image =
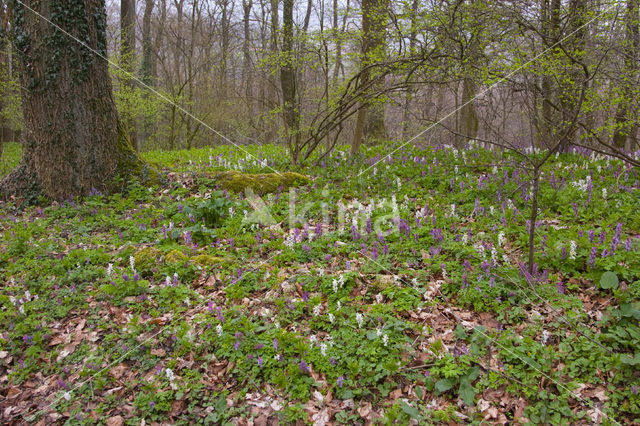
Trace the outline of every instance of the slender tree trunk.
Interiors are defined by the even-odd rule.
[[[368,31],[364,32],[364,24],[363,29],[364,36],[367,40],[365,57],[368,64],[384,60],[386,53],[386,32],[388,17],[389,4],[390,0],[363,0],[363,20],[366,13],[370,22]],[[368,106],[365,120],[364,131],[364,137],[374,140],[380,140],[385,139],[387,135],[385,125],[385,104],[379,101],[375,101]],[[383,89],[385,83],[384,80],[379,80],[372,89],[376,91]],[[366,12],[364,5],[368,6]]]
[[[117,190],[116,175],[126,178],[144,175],[146,168],[131,145],[126,131],[119,118],[112,95],[112,89],[106,61],[78,45],[76,41],[59,33],[52,25],[48,25],[20,3],[16,2],[12,22],[20,65],[23,109],[26,134],[21,164],[0,185],[5,196],[16,194],[33,199],[39,192],[54,199],[87,194],[94,190],[106,191]],[[102,0],[69,1],[25,0],[25,4],[84,42],[103,56],[107,55],[106,14]],[[57,40],[53,48],[43,41],[53,39]]]
[[[142,81],[146,86],[154,86],[154,76],[153,57],[151,33],[151,21],[154,4],[154,0],[145,0],[145,6],[143,14],[142,37],[142,59],[140,72]],[[142,139],[145,143],[149,138],[152,131],[152,125],[146,116],[143,116],[142,129]],[[143,95],[145,99],[150,95],[148,90],[143,90]]]
[[[388,0],[362,0],[362,43],[361,48],[363,69],[367,65],[380,60],[380,56],[384,51],[384,34],[386,27],[386,10],[388,6]],[[382,139],[387,135],[384,126],[384,105],[379,104],[369,105],[368,95],[372,92],[368,89],[367,93],[362,93],[362,99],[359,104],[354,134],[351,145],[351,157],[356,155],[364,137],[369,137],[375,139]],[[366,68],[361,72],[360,81],[360,87],[365,87],[370,84],[370,68]]]
[[[142,38],[142,47],[143,51],[141,69],[142,80],[146,85],[151,86],[154,84],[154,74],[151,29],[151,22],[153,10],[155,2],[154,0],[145,0],[145,7],[143,15]]]
[[[552,105],[555,101],[555,89],[552,75],[546,73],[542,76],[541,89],[541,109],[540,142],[548,146],[552,145],[553,133],[555,125],[555,121]],[[542,34],[544,38],[544,46],[545,48],[555,44],[559,40],[560,24],[560,10],[561,4],[560,0],[545,0],[541,0],[541,20]]]
[[[412,0],[410,15],[411,28],[409,38],[408,54],[413,55],[414,53],[417,34],[416,20],[418,8],[418,0]],[[407,139],[409,131],[410,111],[411,102],[413,97],[414,91],[410,86],[406,93],[403,109],[402,132],[403,139]]]
[[[10,48],[9,40],[6,36],[8,29],[8,25],[4,1],[0,0],[0,67],[3,67],[8,64],[9,57],[8,52]],[[0,161],[2,158],[3,146],[4,142],[5,120],[4,116],[0,114]],[[0,69],[0,78],[4,78],[4,70]],[[0,100],[0,111],[4,107],[1,98]],[[7,53],[5,53],[5,49],[7,49]]]
[[[283,8],[282,51],[284,54],[280,70],[280,75],[283,103],[283,116],[286,129],[289,147],[293,163],[297,165],[299,158],[299,134],[300,114],[297,103],[296,90],[296,71],[294,61],[293,41],[294,36],[293,31],[293,0],[283,0]]]
[[[627,0],[627,7],[625,19],[625,38],[622,51],[623,56],[624,70],[623,83],[622,83],[624,95],[618,106],[615,117],[616,126],[613,138],[613,143],[616,148],[621,149],[630,148],[634,145],[637,129],[635,114],[630,114],[630,108],[632,101],[634,87],[628,82],[633,82],[637,81],[638,69],[638,50],[640,49],[639,12],[639,0]]]
[[[253,123],[253,105],[252,82],[251,57],[250,50],[250,42],[251,38],[250,27],[250,20],[252,5],[252,0],[243,0],[243,25],[244,29],[243,48],[243,70],[244,90],[244,94],[246,98],[247,110],[249,121]]]
[[[279,34],[279,8],[280,0],[270,0],[270,44],[269,49],[272,58],[277,58],[279,53],[278,38]],[[277,77],[275,72],[269,72],[268,77],[267,102],[267,111],[279,104],[277,97],[276,89],[278,85]],[[269,126],[267,133],[268,139],[274,139],[276,132],[275,126]]]
[[[121,63],[124,70],[128,73],[124,78],[123,85],[127,87],[127,90],[132,91],[135,87],[135,83],[131,76],[135,71],[134,62],[135,64],[135,0],[120,0],[120,42],[121,40],[120,49]],[[123,120],[128,132],[132,144],[137,151],[139,151],[139,146],[137,138],[136,129],[135,117],[131,116],[124,116]]]
[[[479,66],[480,57],[480,38],[482,31],[475,26],[471,31],[471,38],[464,59],[464,63],[463,67],[464,71],[461,102],[462,102],[461,114],[462,134],[466,135],[469,139],[475,139],[478,135],[479,119],[473,101],[476,95],[476,83],[474,79],[473,65]],[[470,9],[470,13],[473,14],[475,10],[475,0],[469,0]]]
[[[229,1],[223,0],[221,5],[222,9],[221,24],[221,53],[220,76],[220,99],[222,102],[226,102],[228,98],[228,89],[229,83],[227,74],[230,40],[230,24],[231,14],[229,10]]]

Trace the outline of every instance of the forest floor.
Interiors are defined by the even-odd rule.
[[[638,170],[627,168],[619,161],[576,152],[562,154],[545,166],[540,191],[541,214],[536,224],[535,271],[530,275],[525,265],[530,197],[529,179],[519,157],[470,146],[462,152],[449,147],[406,147],[396,150],[392,145],[365,147],[356,165],[346,160],[347,148],[339,149],[315,166],[292,168],[281,146],[246,147],[250,154],[228,147],[145,153],[145,158],[168,172],[165,184],[150,189],[132,183],[124,194],[98,195],[19,210],[11,203],[0,204],[0,325],[0,419],[2,423],[136,424],[179,423],[232,424],[442,424],[465,423],[637,424],[640,420],[640,195]],[[274,170],[298,172],[312,178],[304,187],[254,195],[220,189],[216,172],[270,173]],[[15,164],[20,151],[12,144],[2,165]]]

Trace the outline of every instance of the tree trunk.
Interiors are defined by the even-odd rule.
[[[388,7],[388,0],[362,0],[362,43],[361,47],[362,59],[361,65],[363,68],[372,63],[380,60],[379,55],[384,52],[384,32],[386,28],[386,7]],[[370,94],[370,89],[365,93],[361,93],[362,99],[359,103],[355,129],[351,145],[351,157],[355,156],[365,137],[380,139],[386,136],[384,125],[384,105],[378,104],[370,105],[367,98]],[[359,87],[366,87],[370,81],[370,68],[365,68],[361,73]]]
[[[479,121],[475,106],[473,101],[476,95],[476,82],[474,79],[474,73],[473,66],[479,67],[481,55],[479,38],[483,32],[478,26],[474,26],[470,33],[470,38],[467,50],[464,55],[462,97],[461,101],[462,105],[460,112],[461,116],[462,134],[466,135],[468,139],[475,139],[478,135],[478,131]],[[469,1],[470,12],[473,16],[477,6],[474,0]]]
[[[613,137],[613,143],[616,148],[620,149],[631,148],[634,144],[635,135],[637,134],[637,119],[631,114],[633,118],[629,117],[629,111],[632,101],[634,88],[631,82],[637,81],[638,68],[637,61],[640,47],[639,10],[639,0],[627,0],[627,9],[625,19],[625,38],[622,51],[624,66],[623,90],[624,94],[618,106],[615,117],[616,123],[615,131]]]
[[[143,15],[142,38],[142,47],[143,51],[141,69],[142,80],[147,86],[152,86],[154,82],[153,55],[152,49],[151,26],[151,22],[154,5],[154,0],[145,0],[145,7]]]
[[[244,94],[246,98],[248,116],[250,123],[253,123],[253,105],[252,82],[251,57],[250,48],[250,40],[251,36],[250,29],[250,18],[252,6],[252,0],[243,0],[243,25],[244,29],[243,46],[243,68],[244,90]]]
[[[541,107],[540,144],[548,146],[553,146],[552,140],[554,132],[555,115],[553,111],[552,104],[556,101],[555,97],[556,93],[552,72],[545,72],[542,77],[541,86]],[[560,10],[561,4],[560,0],[551,0],[551,5],[548,0],[541,0],[541,20],[542,34],[544,38],[544,49],[553,45],[559,40],[560,24]]]
[[[389,0],[363,0],[363,35],[366,40],[365,45],[366,49],[365,54],[365,62],[370,63],[379,62],[383,61],[386,54],[386,35],[387,19],[389,4]],[[385,106],[383,102],[377,101],[370,104],[367,109],[364,128],[364,137],[368,139],[377,140],[381,140],[386,138],[385,118]],[[379,80],[372,89],[379,92],[384,86],[384,80]],[[367,31],[364,30],[364,18],[366,14],[368,16],[369,26]],[[365,4],[367,7],[365,11]]]
[[[107,62],[39,18],[20,3],[16,2],[12,22],[16,37],[21,75],[22,97],[25,131],[22,162],[0,185],[3,196],[17,195],[32,199],[41,194],[56,199],[88,194],[95,190],[110,191],[119,189],[117,176],[127,179],[133,176],[143,176],[151,172],[137,155],[119,118],[112,95],[112,88],[107,66]],[[105,57],[107,52],[106,25],[106,14],[103,0],[70,1],[28,0],[27,5]],[[47,39],[56,43],[45,43]]]
[[[284,0],[283,5],[282,51],[284,55],[281,64],[280,71],[280,75],[283,103],[283,117],[286,128],[289,147],[293,163],[297,164],[299,157],[299,134],[300,114],[297,103],[296,92],[296,72],[294,62],[293,41],[293,0]]]
[[[409,87],[406,92],[403,109],[402,130],[402,136],[404,140],[409,137],[409,131],[410,109],[414,92],[413,88]],[[417,34],[416,22],[418,7],[418,0],[412,0],[410,15],[410,20],[411,28],[409,38],[408,55],[414,55],[415,46]]]
[[[123,85],[127,86],[127,90],[132,91],[135,87],[135,83],[131,76],[134,72],[135,54],[135,0],[121,0],[120,3],[120,51],[122,68],[128,73],[124,78]],[[136,130],[135,116],[124,116],[124,120],[132,144],[137,151],[139,151]]]
[[[4,0],[0,0],[0,67],[4,68],[5,64],[7,64],[9,55],[5,55],[5,47],[9,47],[8,39],[6,35],[8,28],[6,17]],[[0,161],[2,158],[3,147],[4,141],[5,119],[1,113],[0,116]],[[0,78],[4,78],[4,70],[0,68]],[[3,103],[1,98],[0,101],[0,112],[4,108]]]

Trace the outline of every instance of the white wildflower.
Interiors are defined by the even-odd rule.
[[[24,294],[25,295],[25,299],[29,301],[31,300],[31,295],[29,290],[26,290]]]
[[[606,188],[602,188],[602,198],[605,199],[607,198],[607,190]]]
[[[221,337],[223,333],[223,329],[221,325],[222,324],[218,324],[216,327],[216,331],[219,337]]]
[[[190,307],[190,303],[191,303],[189,298],[185,298],[184,301],[184,303],[188,306],[186,307]]]
[[[165,283],[166,286],[170,286],[171,284],[171,278],[168,276],[166,276]]]
[[[165,374],[168,380],[171,382],[175,380],[175,376],[173,371],[171,369],[167,368],[165,371]]]
[[[456,215],[456,206],[455,204],[451,204],[450,207],[450,216],[455,217]]]
[[[135,272],[135,260],[133,256],[129,256],[129,263],[132,271]]]
[[[542,344],[546,344],[550,336],[550,334],[547,330],[543,330],[542,335]]]
[[[17,299],[13,296],[9,296],[9,299],[12,305],[15,306],[17,302]]]
[[[274,324],[275,328],[279,329],[280,328],[280,324],[279,321],[275,321]]]
[[[502,246],[504,242],[505,236],[504,232],[501,231],[498,235],[498,247],[502,247]]]
[[[398,190],[400,190],[402,186],[402,183],[400,177],[397,177],[396,183],[397,183]]]
[[[576,241],[572,240],[570,242],[570,250],[569,259],[574,260],[576,259],[576,255],[577,245]]]
[[[20,305],[19,309],[18,309],[21,314],[25,314],[24,305]]]
[[[489,207],[490,213],[492,215],[494,215],[495,209],[493,205]]]
[[[319,316],[322,308],[321,304],[319,304],[314,307],[313,312],[314,317],[315,317]]]
[[[378,303],[382,303],[383,298],[382,294],[378,293],[375,297],[375,298],[377,302]]]
[[[381,337],[382,335],[382,331],[379,327],[378,329],[377,327],[376,332],[377,337]]]
[[[505,254],[504,253],[502,257],[504,262],[505,263],[509,263],[510,260],[509,259],[507,255]]]
[[[386,347],[388,344],[388,335],[385,334],[382,338],[384,346]]]
[[[491,257],[492,263],[497,264],[498,262],[497,255],[497,251],[495,247],[492,247],[491,250]]]
[[[444,266],[442,268],[442,275],[444,279],[447,279],[447,272]]]
[[[318,275],[320,276],[324,276],[324,269],[322,268],[318,268],[317,271]]]
[[[229,207],[229,209],[228,209],[230,217],[233,217],[235,212],[236,211],[232,208],[234,207]]]
[[[332,284],[333,289],[334,293],[337,293],[338,289],[338,281],[335,279],[333,279]]]
[[[337,303],[337,311],[340,311],[341,307],[341,303],[339,300]]]
[[[111,276],[113,273],[113,264],[109,263],[106,272],[108,277],[112,277]]]
[[[356,313],[356,321],[358,324],[359,328],[362,328],[363,323],[364,319],[361,313]]]
[[[334,314],[330,313],[328,315],[329,321],[330,323],[334,323],[335,319],[335,318]]]
[[[309,341],[312,346],[315,345],[316,341],[317,341],[317,337],[315,335],[311,335],[313,336],[310,336]]]
[[[322,356],[326,356],[327,346],[327,344],[323,342],[320,345],[320,349]]]
[[[463,244],[467,245],[468,243],[468,235],[467,233],[463,233],[461,240]]]
[[[70,401],[71,397],[71,395],[69,391],[68,391],[63,394],[63,398],[67,401]]]

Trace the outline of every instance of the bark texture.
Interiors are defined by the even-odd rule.
[[[14,1],[13,27],[19,59],[25,132],[22,163],[0,185],[0,190],[5,196],[16,195],[28,198],[38,195],[44,195],[55,200],[85,195],[95,191],[107,192],[119,189],[116,176],[126,179],[152,173],[137,155],[130,142],[125,128],[119,119],[112,95],[112,88],[106,61],[99,56],[106,57],[106,16],[104,2],[100,0],[73,1],[25,0],[23,4]],[[100,54],[95,54],[59,29],[56,25]],[[28,9],[33,9],[55,25],[50,24]]]

